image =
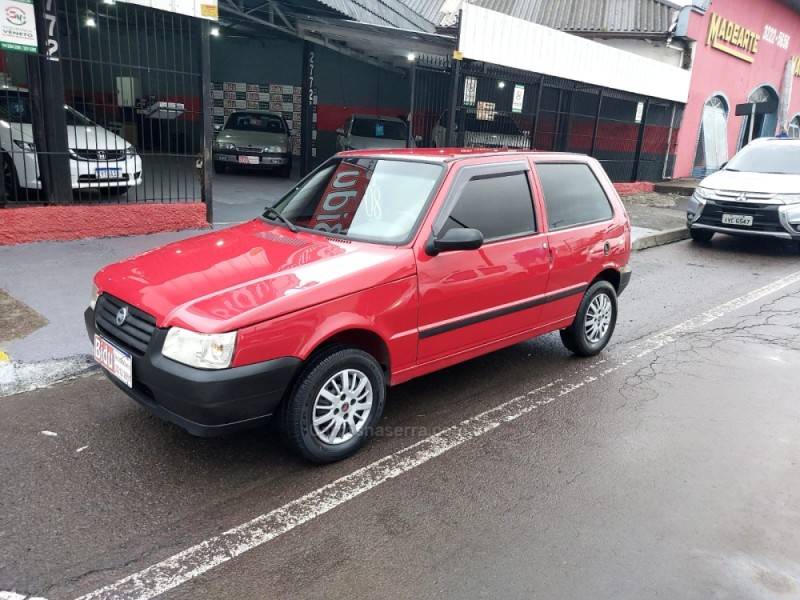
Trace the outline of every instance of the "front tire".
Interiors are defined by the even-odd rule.
[[[570,327],[560,331],[562,341],[566,348],[578,356],[587,357],[596,355],[604,349],[612,337],[617,318],[617,297],[615,289],[612,284],[604,280],[596,282],[588,289],[581,302],[574,320]]]
[[[222,174],[226,173],[228,169],[228,165],[221,161],[214,161],[213,164],[213,168],[215,173],[218,174]]]
[[[709,243],[714,235],[714,231],[704,229],[690,228],[689,230],[692,240],[696,242],[703,243]]]
[[[354,348],[338,347],[321,354],[309,362],[301,373],[281,411],[281,427],[284,438],[291,449],[309,461],[320,464],[338,461],[353,455],[365,442],[380,419],[384,408],[386,392],[386,378],[382,367],[370,354]]]

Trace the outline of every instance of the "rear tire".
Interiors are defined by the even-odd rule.
[[[709,243],[714,235],[714,231],[704,229],[690,228],[689,230],[692,240],[696,242],[703,243]]]
[[[615,289],[612,284],[602,279],[593,284],[587,291],[582,300],[572,324],[567,328],[560,331],[562,342],[567,349],[578,356],[587,357],[596,355],[604,349],[613,335],[617,318],[617,297]]]
[[[320,354],[309,362],[302,371],[280,412],[280,425],[284,439],[292,450],[307,460],[320,464],[338,461],[353,455],[365,442],[380,419],[384,408],[386,392],[386,379],[382,366],[369,354],[358,349],[339,346]]]

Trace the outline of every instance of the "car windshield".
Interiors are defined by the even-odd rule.
[[[743,149],[731,159],[725,168],[725,170],[775,174],[785,174],[800,175],[800,145],[795,143],[778,141],[773,143],[750,145]]]
[[[366,118],[356,118],[353,122],[351,130],[351,135],[361,137],[365,137],[382,138],[394,140],[406,140],[406,124],[396,121]]]
[[[510,117],[498,113],[483,115],[488,118],[479,119],[477,113],[468,113],[466,117],[465,127],[465,131],[519,136],[521,133],[515,122]]]
[[[11,90],[0,90],[0,117],[8,122],[21,123],[32,123],[32,112],[30,96],[27,92]],[[74,126],[96,126],[93,122],[69,106],[64,105],[66,124]]]
[[[429,201],[443,169],[443,165],[411,161],[350,157],[343,159],[333,158],[300,183],[277,203],[275,209],[298,227],[353,239],[389,244],[400,244],[409,241]],[[264,218],[271,218],[267,212]]]
[[[224,129],[233,130],[283,134],[286,133],[285,125],[283,119],[276,115],[257,113],[238,112],[230,115]]]

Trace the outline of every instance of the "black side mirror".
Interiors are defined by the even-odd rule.
[[[480,248],[484,241],[482,233],[478,229],[462,228],[449,229],[440,239],[432,235],[426,244],[426,253],[433,257],[441,252],[460,250],[474,250]]]

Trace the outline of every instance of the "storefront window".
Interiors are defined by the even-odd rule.
[[[720,96],[713,96],[705,104],[701,121],[699,138],[693,172],[694,177],[702,177],[719,169],[728,159],[728,146],[727,129],[728,107],[724,98]]]
[[[741,141],[740,147],[744,146],[752,140],[761,137],[770,137],[776,135],[777,121],[777,112],[773,112],[765,114],[757,114],[753,117],[747,115],[743,120],[743,129],[740,137]],[[777,95],[773,89],[767,86],[763,86],[756,89],[749,97],[747,101],[750,103],[763,103],[773,101],[777,111],[778,100]],[[752,139],[750,136],[752,129]]]
[[[788,133],[790,137],[796,139],[800,139],[800,115],[796,115],[789,125]]]

